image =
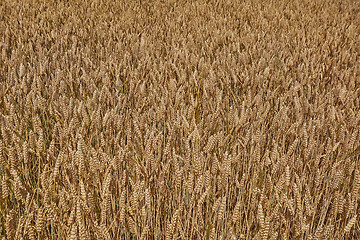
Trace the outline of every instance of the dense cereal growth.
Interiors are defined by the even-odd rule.
[[[114,1],[106,0],[74,1],[0,0],[0,239],[280,239],[360,239],[360,6],[357,0],[305,0],[283,1],[256,0],[230,1],[219,0],[179,1],[172,0]]]

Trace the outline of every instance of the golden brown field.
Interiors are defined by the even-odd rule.
[[[114,1],[106,0],[74,1],[0,0],[0,238],[5,239],[296,239],[360,239],[360,2],[352,0],[237,1],[211,0],[188,1],[162,0]]]

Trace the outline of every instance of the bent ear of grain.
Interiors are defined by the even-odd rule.
[[[352,217],[346,226],[345,225],[344,232],[346,233],[350,232],[351,228],[353,227],[357,220],[357,215],[356,215]]]

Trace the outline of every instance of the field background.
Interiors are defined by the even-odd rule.
[[[5,239],[308,239],[360,239],[360,5],[359,1],[302,0],[286,1],[202,1],[78,1],[22,1],[0,0],[0,238]]]

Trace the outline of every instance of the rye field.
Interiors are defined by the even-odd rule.
[[[360,2],[356,0],[295,0],[291,1],[253,0],[148,0],[126,1],[95,0],[83,1],[48,0],[0,1],[0,239],[139,239],[284,240],[360,239]]]

